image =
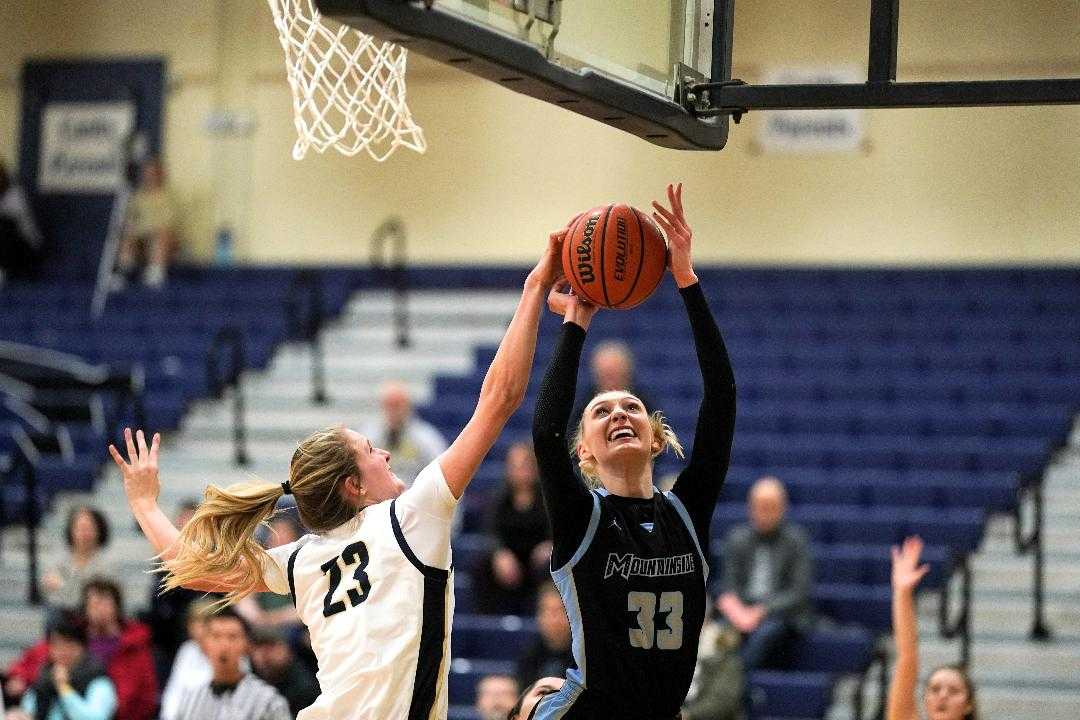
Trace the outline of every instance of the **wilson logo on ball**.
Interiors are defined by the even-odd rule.
[[[578,263],[577,264],[579,281],[583,283],[590,283],[594,282],[595,278],[592,265],[593,261],[592,250],[593,236],[598,217],[592,217],[586,222],[583,237],[581,241],[577,246]]]

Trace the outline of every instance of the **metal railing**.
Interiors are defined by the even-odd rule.
[[[396,343],[399,348],[408,348],[411,344],[408,308],[409,285],[407,267],[407,237],[403,222],[398,217],[391,217],[382,223],[374,232],[371,241],[371,265],[376,271],[376,278],[380,286],[391,288],[393,292],[393,315]],[[391,253],[388,264],[383,257],[387,252]]]
[[[1044,513],[1043,488],[1044,474],[1041,470],[1026,482],[1022,482],[1018,490],[1018,497],[1014,512],[1014,539],[1016,550],[1019,554],[1031,553],[1033,558],[1032,583],[1033,622],[1029,635],[1030,639],[1038,641],[1046,641],[1052,638],[1052,632],[1045,622],[1044,611],[1045,568],[1043,541],[1043,517]],[[1032,516],[1031,530],[1026,536],[1023,531],[1023,520],[1025,512],[1025,500],[1029,500]]]
[[[213,339],[207,353],[206,365],[207,377],[211,396],[218,399],[222,398],[227,387],[233,387],[233,412],[234,457],[237,465],[246,466],[249,460],[246,448],[246,431],[244,415],[244,406],[241,379],[245,365],[244,332],[238,325],[230,324],[218,330]],[[222,374],[221,369],[226,359],[224,356],[226,349],[230,351],[228,357],[229,363]]]
[[[312,364],[312,403],[317,404],[324,404],[328,401],[325,378],[325,362],[320,337],[320,332],[323,321],[324,299],[321,274],[313,270],[304,270],[297,273],[289,287],[286,304],[286,315],[289,337],[302,339],[309,345]],[[306,314],[303,300],[306,294]]]
[[[99,320],[102,316],[110,293],[113,287],[114,270],[124,228],[124,221],[132,190],[129,184],[123,183],[115,196],[105,241],[100,258],[96,280],[91,302],[90,314],[93,320]]]
[[[7,431],[14,444],[14,451],[9,459],[10,463],[4,474],[4,482],[13,484],[21,477],[24,494],[22,513],[22,519],[26,530],[27,554],[28,558],[27,571],[27,602],[33,605],[41,604],[42,598],[39,583],[39,556],[37,544],[37,531],[40,524],[41,511],[38,503],[37,480],[37,466],[40,459],[40,454],[31,435],[19,425],[13,424]],[[0,501],[0,509],[5,524],[11,518],[6,507],[6,502]]]
[[[954,562],[951,575],[942,588],[939,605],[939,630],[942,637],[948,639],[960,638],[960,655],[959,664],[963,667],[968,667],[970,661],[971,647],[972,572],[970,566],[970,554],[965,554]],[[949,618],[952,595],[952,580],[959,572],[960,590],[959,605],[955,621],[950,623]]]

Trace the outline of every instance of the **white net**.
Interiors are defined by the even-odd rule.
[[[384,161],[399,147],[406,147],[420,153],[426,151],[426,142],[421,128],[414,122],[406,102],[406,50],[399,46],[373,38],[347,26],[326,23],[310,0],[268,0],[285,54],[287,71],[294,107],[294,121],[298,137],[291,153],[296,160],[302,159],[310,148],[320,153],[331,147],[350,157],[364,150],[377,161]]]

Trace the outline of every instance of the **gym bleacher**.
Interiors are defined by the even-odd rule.
[[[874,659],[877,639],[889,630],[889,545],[914,532],[927,540],[926,559],[934,568],[921,587],[939,591],[966,556],[978,550],[988,515],[1013,511],[1021,485],[1036,476],[1066,431],[1080,395],[1080,272],[1063,270],[882,271],[725,269],[702,272],[702,279],[732,356],[740,398],[732,465],[714,520],[714,542],[733,524],[744,521],[746,489],[760,475],[775,474],[786,483],[792,503],[791,518],[809,531],[817,560],[814,600],[822,623],[788,652],[779,667],[752,676],[755,718],[823,718],[840,675],[864,673]],[[101,322],[88,323],[89,285],[6,286],[0,294],[0,339],[60,351],[104,367],[142,368],[148,430],[176,429],[190,402],[211,392],[205,360],[216,332],[234,322],[244,330],[247,368],[263,368],[290,331],[287,318],[295,269],[186,269],[178,270],[164,292],[135,289],[112,295]],[[528,435],[533,401],[560,323],[550,315],[543,322],[529,398],[480,470],[467,497],[465,532],[455,543],[458,591],[451,678],[452,718],[471,718],[475,680],[489,672],[507,670],[536,631],[531,618],[472,616],[469,569],[487,545],[479,530],[479,512],[500,480],[502,456],[508,443]],[[625,338],[637,355],[637,377],[686,441],[692,436],[700,390],[692,343],[679,299],[666,284],[645,305],[630,312],[605,312],[595,321],[589,338]],[[73,439],[74,455],[57,450],[40,501],[66,489],[89,489],[103,460],[105,440],[125,418],[116,413],[105,427],[91,416],[77,423],[55,415]],[[439,377],[433,401],[420,412],[452,437],[468,419],[494,347],[477,348],[475,372],[466,377]],[[325,314],[332,315],[369,276],[354,269],[323,270]],[[416,287],[470,286],[478,275],[472,270],[416,269],[409,274]],[[18,518],[21,502],[15,488],[5,482],[5,519]],[[514,284],[518,270],[488,273],[485,285]],[[678,470],[680,464],[668,456],[657,461],[657,478]],[[48,393],[38,394],[28,404],[48,417]],[[25,423],[24,417],[9,409],[4,421]],[[714,557],[712,572],[719,573],[722,558]]]
[[[47,511],[51,497],[66,490],[91,490],[106,456],[104,448],[123,424],[135,422],[134,410],[111,390],[86,383],[58,390],[50,377],[40,383],[34,376],[41,373],[36,358],[66,375],[69,367],[82,368],[91,375],[129,375],[140,397],[143,423],[149,432],[176,430],[191,402],[209,396],[215,388],[206,363],[216,336],[225,327],[237,327],[243,339],[243,370],[265,368],[279,344],[296,332],[289,319],[302,316],[311,297],[293,290],[299,268],[176,268],[165,292],[136,286],[110,295],[100,320],[90,321],[92,284],[61,280],[7,284],[0,292],[0,377],[26,385],[18,389],[5,385],[4,402],[0,408],[0,456],[14,451],[13,426],[33,432],[33,443],[41,453],[35,467],[39,512]],[[337,315],[362,274],[350,269],[321,269],[322,316]],[[26,511],[24,486],[13,477],[4,486],[2,518],[8,523],[20,520]]]

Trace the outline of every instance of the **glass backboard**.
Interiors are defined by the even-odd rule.
[[[727,138],[727,117],[697,119],[676,100],[677,78],[727,80],[730,71],[730,12],[725,20],[725,0],[432,0],[315,0],[324,15],[417,52],[497,82],[510,89],[565,107],[667,147],[721,149]]]

